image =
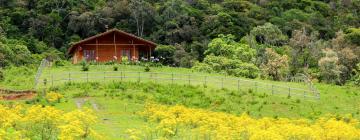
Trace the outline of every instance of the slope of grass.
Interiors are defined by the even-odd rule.
[[[337,90],[344,93],[327,93],[319,100],[311,100],[295,98],[290,98],[251,91],[237,91],[225,89],[219,89],[200,86],[174,85],[165,85],[150,83],[116,82],[106,84],[94,83],[69,83],[63,86],[52,88],[51,90],[65,94],[69,98],[86,96],[95,97],[101,97],[114,99],[129,100],[142,104],[145,102],[156,102],[162,104],[171,105],[180,104],[190,107],[210,109],[214,111],[229,112],[227,113],[238,114],[247,113],[255,117],[261,117],[265,116],[272,117],[305,118],[313,118],[330,113],[339,115],[350,114],[360,119],[359,108],[360,93],[356,88],[338,89]],[[345,93],[347,89],[349,93]]]
[[[81,66],[77,65],[66,65],[68,66],[57,67],[53,67],[45,69],[40,81],[46,79],[48,86],[52,86],[60,83],[60,84],[71,81],[84,82],[92,81],[93,82],[101,82],[124,81],[135,81],[148,82],[169,83],[199,85],[204,85],[216,88],[226,88],[236,90],[240,88],[243,90],[247,90],[251,89],[255,91],[282,94],[287,96],[291,90],[290,94],[303,97],[304,96],[315,98],[316,94],[309,90],[309,86],[305,83],[283,82],[258,79],[249,79],[229,76],[216,73],[204,73],[193,71],[192,69],[168,67],[165,66],[161,67],[151,67],[151,72],[144,72],[145,67],[134,65],[118,65],[120,71],[113,71],[113,65],[90,65],[90,70],[85,72],[81,71]],[[40,86],[44,86],[41,83]]]
[[[307,118],[313,120],[324,115],[329,114],[340,116],[348,114],[356,119],[360,119],[360,88],[349,86],[338,86],[322,84],[319,83],[315,84],[321,94],[320,100],[314,100],[275,95],[269,94],[269,92],[254,89],[250,88],[239,91],[233,88],[220,88],[212,86],[205,86],[202,84],[193,84],[189,85],[185,82],[181,84],[171,84],[171,82],[163,80],[153,81],[150,80],[139,83],[131,80],[125,80],[121,82],[118,80],[109,80],[105,81],[101,79],[87,82],[73,83],[64,82],[47,89],[47,91],[55,91],[65,95],[65,99],[59,104],[54,104],[56,107],[66,111],[77,109],[79,100],[85,100],[81,105],[95,110],[99,118],[99,122],[96,127],[97,131],[111,139],[124,139],[129,138],[125,130],[133,128],[139,128],[150,124],[136,113],[142,111],[145,103],[150,102],[167,105],[183,105],[187,107],[204,109],[213,111],[222,112],[238,115],[246,113],[255,118],[270,117],[276,118],[280,117],[291,118]],[[0,83],[1,87],[17,89],[25,89],[32,88],[34,79],[35,68],[28,68],[24,67],[14,68],[5,69],[5,80]],[[44,70],[43,78],[49,78],[49,75],[56,74],[65,77],[68,72],[81,72],[81,67],[76,65],[60,67],[52,67]],[[190,69],[166,67],[152,67],[151,71],[156,72],[188,74],[214,76],[224,76],[220,74],[210,74],[195,72]],[[119,65],[119,71],[143,72],[145,67],[137,66]],[[102,65],[96,66],[92,65],[89,72],[97,72],[112,71],[113,66],[109,65]],[[286,86],[300,87],[304,84],[283,82],[277,82],[265,80],[255,79],[255,81],[270,83]]]
[[[33,88],[34,86],[34,82],[36,71],[36,70],[35,66],[30,66],[28,67],[22,66],[20,67],[9,67],[4,70],[4,80],[2,81],[0,81],[0,88],[18,90],[28,90]]]
[[[150,72],[163,73],[167,73],[172,74],[170,73],[179,74],[187,74],[203,76],[210,76],[214,77],[219,76],[223,77],[225,76],[229,78],[238,78],[240,77],[234,77],[219,73],[207,73],[195,71],[191,69],[187,68],[170,67],[166,66],[161,66],[163,67],[150,67]],[[68,72],[83,73],[87,73],[82,71],[81,70],[81,66],[79,65],[65,65],[67,66],[62,66],[58,67],[54,66],[49,68],[44,69],[43,73],[43,77],[50,79],[52,74],[56,75],[60,75],[67,76]],[[133,72],[144,72],[145,67],[144,66],[134,65],[126,65],[118,64],[118,71]],[[88,73],[89,72],[113,72],[113,65],[90,65]],[[248,80],[252,80],[260,82],[268,83],[272,83],[285,86],[302,87],[304,86],[301,84],[288,82],[276,81],[257,79],[247,79]],[[242,79],[246,79],[247,78],[240,78]]]
[[[342,116],[349,115],[360,120],[359,107],[360,93],[356,88],[335,87],[320,85],[321,90],[332,88],[317,101],[295,98],[289,98],[261,93],[257,93],[253,91],[237,91],[225,89],[219,89],[201,86],[197,86],[158,84],[149,82],[140,84],[136,82],[117,82],[107,83],[91,82],[89,83],[68,83],[64,85],[55,87],[48,89],[65,95],[65,99],[59,104],[55,104],[56,107],[65,110],[72,110],[77,108],[77,101],[80,99],[86,99],[83,105],[96,111],[100,121],[97,126],[97,131],[109,137],[109,139],[125,139],[128,137],[126,130],[133,128],[143,128],[143,126],[152,125],[136,113],[143,110],[145,103],[153,103],[167,105],[182,105],[192,108],[199,108],[219,112],[224,112],[237,115],[245,113],[256,118],[268,117],[277,118],[294,118],[292,119],[305,118],[313,120],[319,117],[329,115]]]

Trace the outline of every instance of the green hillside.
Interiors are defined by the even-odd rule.
[[[0,140],[114,140],[184,140],[239,140],[360,140],[360,0],[187,0],[0,0]],[[110,53],[106,57],[113,60],[106,62],[98,62],[98,52],[92,51],[91,61],[86,61],[86,53],[79,51],[84,57],[75,59],[80,63],[72,64],[74,57],[67,51],[76,42],[107,31],[114,31],[114,42],[116,52],[116,32],[135,38],[132,34],[156,44],[146,52],[152,56],[147,58],[136,57],[135,47],[124,52],[132,53],[133,59],[129,60],[131,55],[119,59]],[[133,44],[134,40],[124,40]]]

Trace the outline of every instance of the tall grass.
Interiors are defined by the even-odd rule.
[[[260,118],[265,116],[270,117],[304,118],[313,119],[328,114],[339,114],[337,115],[349,114],[356,118],[360,118],[360,107],[358,102],[360,99],[360,92],[353,90],[350,98],[346,95],[339,95],[335,98],[331,99],[332,95],[321,100],[317,101],[308,100],[296,98],[286,98],[259,92],[255,92],[251,90],[241,91],[237,91],[226,89],[218,89],[201,86],[180,85],[172,84],[163,85],[150,82],[145,83],[129,82],[116,82],[108,83],[90,82],[88,83],[67,83],[64,85],[51,88],[50,90],[62,93],[68,98],[81,97],[95,97],[108,98],[116,100],[129,100],[136,103],[153,102],[166,105],[183,105],[188,107],[197,108],[209,109],[213,111],[219,111],[234,114],[239,114],[246,113],[254,117]]]
[[[36,66],[23,66],[19,67],[9,67],[3,70],[3,75],[4,77],[2,81],[0,81],[0,88],[13,89],[21,90],[25,90],[32,89],[34,85],[34,80],[36,72]]]

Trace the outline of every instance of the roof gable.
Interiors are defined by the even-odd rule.
[[[105,32],[92,36],[75,43],[68,49],[68,53],[70,53],[78,46],[94,40],[97,38],[108,35],[109,34],[114,33],[114,32],[128,37],[141,42],[150,46],[157,46],[157,44],[155,43],[144,39],[136,36],[132,34],[116,29],[112,29],[110,30],[109,30]]]

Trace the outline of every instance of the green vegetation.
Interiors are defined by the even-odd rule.
[[[212,86],[196,85],[193,86],[172,84],[168,82],[163,81],[155,83],[150,81],[134,82],[119,82],[113,81],[104,82],[101,79],[99,82],[65,83],[47,89],[47,93],[59,93],[65,97],[60,98],[60,104],[54,99],[55,102],[49,102],[48,97],[44,98],[40,96],[24,103],[33,104],[52,105],[59,109],[69,112],[80,107],[87,107],[93,109],[98,117],[99,121],[94,128],[98,133],[106,135],[108,139],[128,139],[129,135],[127,129],[143,129],[144,126],[149,126],[156,125],[139,116],[138,112],[143,111],[145,103],[153,103],[167,105],[171,106],[176,105],[182,105],[192,108],[199,108],[219,112],[226,112],[232,114],[239,115],[245,113],[256,118],[261,118],[265,117],[278,118],[284,117],[289,118],[305,118],[313,120],[326,115],[331,114],[337,116],[343,116],[348,114],[354,118],[360,119],[360,105],[358,101],[360,98],[359,88],[350,86],[337,86],[318,83],[316,85],[321,94],[320,100],[307,99],[301,98],[290,98],[276,94],[272,95],[267,92],[259,91],[257,92],[252,89],[239,91],[232,89],[222,88],[216,88]],[[26,79],[25,77],[29,76],[33,77],[35,71],[26,73],[20,73],[26,69],[26,67],[12,67],[14,68],[4,70],[5,76],[14,80],[8,80],[7,85],[13,85],[18,88],[28,88],[22,84],[16,85],[15,76],[21,74],[24,82],[33,83],[33,78]],[[49,74],[55,74],[64,76],[64,73],[72,71],[73,72],[88,73],[81,71],[82,65],[69,65],[65,64],[65,66],[55,66],[44,69],[43,76],[49,76]],[[221,76],[221,74],[213,73],[202,73],[184,68],[164,67],[151,67],[151,71],[161,72],[187,73],[212,76]],[[118,64],[119,71],[144,72],[145,66],[127,65]],[[89,65],[89,72],[102,72],[106,71],[110,72],[114,69],[112,65]],[[267,80],[254,79],[252,80],[283,85],[289,85],[295,87],[300,87],[304,85],[300,83],[279,82]],[[39,96],[44,91],[39,88]]]
[[[210,109],[216,111],[220,111],[235,114],[241,114],[246,112],[255,117],[261,117],[265,116],[272,117],[276,116],[280,117],[299,118],[315,118],[327,114],[336,114],[340,115],[345,114],[352,114],[355,118],[360,118],[358,103],[357,102],[360,98],[360,94],[356,88],[344,88],[334,87],[328,90],[327,91],[328,86],[321,86],[321,89],[324,93],[322,99],[318,101],[299,98],[288,99],[281,96],[262,93],[257,93],[251,90],[238,92],[233,90],[212,88],[200,86],[177,85],[157,84],[149,82],[140,84],[136,82],[114,82],[106,84],[102,84],[95,82],[89,83],[68,83],[62,86],[49,89],[59,93],[64,93],[67,98],[86,97],[102,97],[131,100],[138,103],[153,102],[169,105],[174,105],[178,104],[190,107]]]
[[[192,67],[196,70],[210,72],[220,72],[235,76],[252,78],[259,77],[266,79],[281,81],[299,74],[304,74],[311,80],[339,85],[353,84],[356,76],[356,66],[360,61],[360,51],[359,47],[360,33],[359,14],[360,4],[359,0],[308,1],[304,0],[299,1],[287,0],[280,1],[258,0],[225,0],[221,1],[207,0],[180,1],[176,0],[164,0],[160,1],[146,0],[93,0],[85,1],[65,0],[60,2],[53,0],[41,0],[37,1],[23,0],[8,0],[0,3],[0,67],[27,65],[38,62],[45,57],[50,60],[69,59],[65,52],[73,43],[82,39],[105,31],[107,27],[117,28],[155,42],[160,45],[155,51],[155,59],[165,65],[185,67]],[[330,58],[328,52],[334,52]],[[124,61],[124,65],[130,63]],[[329,67],[335,70],[329,71]]]
[[[282,117],[291,118],[307,118],[312,120],[330,114],[341,116],[348,114],[355,118],[360,119],[359,108],[360,93],[358,88],[321,85],[318,86],[323,94],[321,100],[317,101],[298,98],[293,98],[289,99],[281,96],[258,93],[251,91],[242,91],[238,92],[233,90],[212,88],[200,86],[174,85],[149,83],[125,82],[116,82],[104,84],[96,82],[89,83],[69,83],[48,89],[65,95],[60,104],[54,104],[57,108],[69,111],[75,109],[79,106],[85,106],[95,110],[97,115],[101,120],[96,127],[97,132],[105,134],[112,139],[117,138],[124,138],[127,129],[133,128],[137,128],[141,129],[143,125],[151,125],[136,113],[142,111],[146,102],[168,105],[182,105],[193,108],[199,108],[219,112],[225,112],[238,115],[244,113],[246,113],[253,117],[259,118],[266,117],[278,118]]]
[[[147,0],[88,0],[84,1],[72,0],[0,0],[0,89],[26,90],[34,88],[35,77],[40,61],[46,58],[53,66],[44,68],[39,83],[38,96],[32,100],[18,101],[29,105],[37,104],[54,106],[59,109],[69,112],[82,107],[92,108],[100,119],[94,129],[112,139],[130,139],[126,129],[142,129],[142,126],[155,125],[138,114],[147,102],[171,106],[178,105],[238,115],[245,113],[256,118],[270,117],[305,118],[312,120],[332,113],[338,119],[346,115],[360,120],[360,46],[360,0],[333,0],[329,1],[309,0],[283,0],[279,1],[261,0]],[[65,53],[71,44],[87,37],[106,31],[107,27],[120,29],[159,44],[150,62],[133,62],[124,57],[122,63],[108,62],[103,64],[83,61],[78,65],[70,65],[70,56]],[[290,81],[297,81],[300,75],[300,81],[313,82],[315,87],[319,90],[321,99],[317,100],[299,97],[294,98],[283,94],[269,94],[269,91],[254,88],[257,82],[306,89],[307,85]],[[86,81],[86,75],[93,73],[112,73],[114,77],[125,71],[133,73],[132,80],[106,80],[105,75],[97,75],[100,79]],[[239,92],[230,80],[208,79],[219,83],[215,85],[205,84],[202,76],[236,78],[253,81],[243,85]],[[168,73],[161,81],[143,80],[139,83],[140,71],[147,74],[158,73]],[[185,82],[173,84],[169,78],[173,73],[184,76]],[[71,82],[70,72],[77,72],[77,79],[82,78],[82,82]],[[53,83],[53,76],[69,80]],[[16,101],[1,101],[1,104],[7,104],[11,107]],[[189,83],[190,78],[197,82]],[[0,138],[4,131],[0,130]]]
[[[11,89],[28,90],[33,88],[34,86],[34,79],[36,72],[36,67],[29,66],[29,67],[22,66],[20,67],[9,67],[3,70],[3,80],[0,80],[0,88]]]

